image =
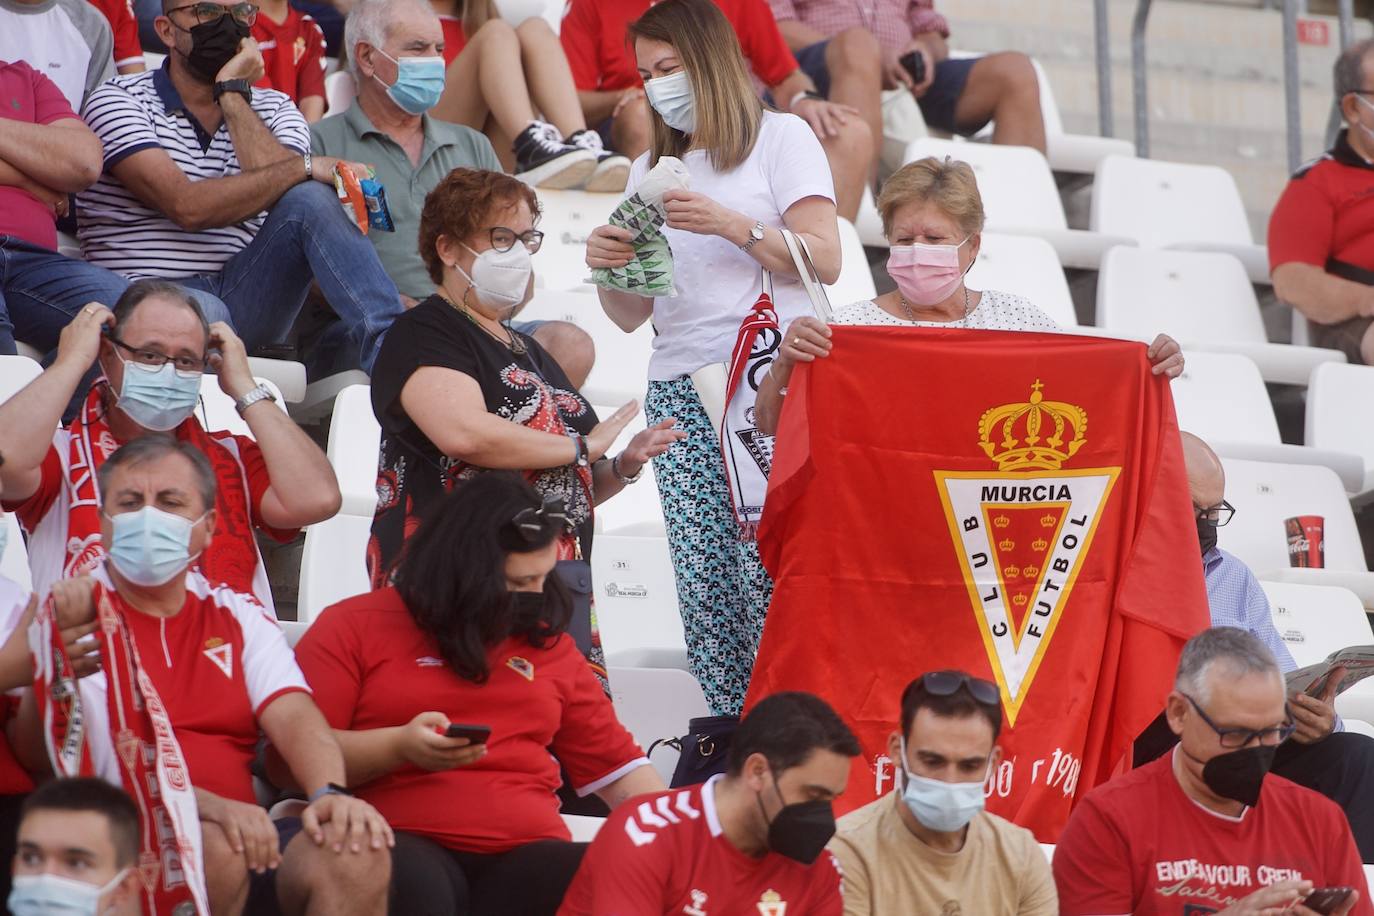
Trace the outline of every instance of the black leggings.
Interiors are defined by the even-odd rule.
[[[388,912],[408,916],[504,916],[554,916],[586,850],[586,844],[555,840],[540,840],[501,854],[480,854],[454,851],[419,835],[396,832]]]

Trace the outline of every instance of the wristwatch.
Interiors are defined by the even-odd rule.
[[[644,471],[644,467],[642,464],[638,472],[631,476],[627,476],[622,473],[620,469],[620,455],[616,455],[611,461],[611,467],[614,475],[622,484],[627,485],[635,483],[642,477]]]
[[[580,468],[590,467],[589,452],[585,436],[578,432],[570,430],[568,435],[574,442],[576,449],[574,464]]]
[[[303,154],[303,160],[305,171],[306,179],[309,180],[313,178],[313,166],[312,153],[307,149]]]
[[[277,401],[276,396],[266,384],[260,384],[235,401],[235,408],[239,415],[243,416],[248,408],[257,403],[264,400]]]
[[[749,252],[752,248],[756,244],[764,238],[765,227],[762,221],[757,221],[750,231],[750,236],[747,242],[743,245],[739,246],[743,252]]]
[[[227,93],[235,93],[241,95],[245,101],[251,104],[252,92],[252,83],[246,79],[240,78],[217,82],[213,86],[213,98],[217,105],[221,96]]]
[[[310,795],[308,801],[312,804],[321,798],[327,795],[339,795],[347,797],[353,797],[353,793],[344,786],[330,782]]]

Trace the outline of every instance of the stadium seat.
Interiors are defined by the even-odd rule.
[[[646,752],[655,741],[678,738],[687,733],[688,723],[693,718],[709,716],[710,712],[700,686],[689,673],[675,669],[612,667],[607,672],[617,717]],[[678,755],[670,748],[661,748],[652,755],[652,763],[667,783],[675,767]]]
[[[42,373],[42,367],[36,360],[24,355],[0,355],[0,402],[7,400],[27,385]]]
[[[871,189],[865,186],[854,225],[861,241],[864,246],[884,248],[889,247],[887,239],[883,234],[881,216],[877,209],[875,200]]]
[[[1269,601],[1274,625],[1299,667],[1319,663],[1333,653],[1348,647],[1374,644],[1374,634],[1359,597],[1344,588],[1287,583],[1261,582]],[[1374,680],[1367,679],[1352,687],[1337,699],[1336,704],[1341,715],[1367,721],[1374,718]]]
[[[609,534],[596,536],[591,559],[598,627],[603,648],[608,658],[617,657],[622,653],[644,649],[685,650],[685,640],[678,602],[675,575],[665,537],[639,537]]]
[[[290,414],[299,424],[308,425],[320,422],[332,413],[335,399],[340,391],[352,385],[369,385],[370,379],[366,373],[356,369],[337,373],[311,383],[306,386],[303,396],[289,407]]]
[[[835,283],[825,287],[832,309],[838,309],[850,303],[872,299],[876,294],[872,273],[858,232],[854,224],[843,218],[838,219],[840,247],[842,259],[840,275]]]
[[[144,51],[145,66],[149,71],[161,68],[167,56],[165,53],[161,53],[149,51]]]
[[[606,315],[592,289],[589,285],[580,292],[550,288],[536,289],[533,299],[517,316],[517,321],[556,320],[570,322],[591,335],[596,348],[596,361],[586,383],[582,386],[581,393],[593,403],[618,406],[634,398],[642,404],[647,385],[649,359],[652,349],[653,330],[648,321],[628,335]]]
[[[1305,385],[1314,366],[1328,361],[1345,362],[1341,351],[1268,343],[1255,293],[1240,262],[1229,254],[1120,247],[1110,250],[1103,259],[1097,287],[1096,324],[1105,329],[1127,332],[1148,340],[1161,331],[1175,337],[1185,348],[1242,353],[1254,359],[1266,381]]]
[[[563,814],[562,817],[569,830],[572,842],[583,843],[589,843],[594,839],[601,828],[605,823],[605,818],[580,815]]]
[[[302,363],[290,360],[251,356],[248,358],[250,369],[255,377],[271,381],[276,387],[286,403],[298,403],[304,398],[307,389],[306,370]]]
[[[606,222],[620,199],[613,195],[580,191],[554,191],[541,189],[538,194],[541,207],[539,227],[545,234],[543,245],[533,260],[537,286],[555,290],[591,290],[590,271],[585,262],[585,244],[591,231]]]
[[[1367,420],[1369,407],[1374,401],[1374,367],[1326,362],[1313,370],[1308,387],[1305,418],[1305,444],[1314,447],[1352,453],[1361,457],[1363,464],[1363,480],[1357,488],[1346,487],[1359,504],[1374,498],[1374,427]]]
[[[324,77],[326,101],[329,115],[341,114],[351,107],[357,94],[357,86],[351,73],[347,70],[337,70]]]
[[[84,253],[77,238],[65,232],[58,232],[58,252],[64,256],[77,260],[84,260]]]
[[[198,417],[204,429],[214,431],[225,430],[236,435],[251,436],[251,431],[245,419],[236,412],[234,401],[220,388],[218,376],[207,374],[201,377]],[[285,413],[286,407],[280,391],[274,383],[268,379],[256,378],[257,383],[266,385],[277,398],[276,406]]]
[[[44,354],[36,348],[28,344],[18,340],[16,343],[17,355],[26,357],[35,362],[41,364],[44,358]]]
[[[1025,297],[1062,326],[1068,328],[1078,324],[1069,288],[1057,255],[1052,246],[1042,238],[984,232],[977,259],[965,278],[969,288],[981,290],[997,290]]]
[[[1096,231],[1129,237],[1145,248],[1173,248],[1227,253],[1239,258],[1251,283],[1270,283],[1266,247],[1254,244],[1242,197],[1232,176],[1222,167],[1114,155],[1101,160],[1095,173],[1089,225]]]
[[[644,466],[643,475],[635,484],[626,486],[618,493],[597,506],[595,512],[596,529],[599,539],[600,533],[665,537],[664,517],[652,463]],[[612,458],[626,448],[633,437],[646,428],[646,420],[642,411],[627,425],[605,454]],[[620,405],[593,406],[599,418],[609,417]]]
[[[946,157],[967,162],[974,170],[985,209],[988,231],[1042,237],[1054,247],[1065,267],[1097,270],[1106,250],[1117,245],[1135,245],[1129,237],[1069,229],[1056,182],[1045,157],[1032,148],[925,138],[912,142],[905,153],[907,162],[930,156],[942,160]]]
[[[341,514],[307,528],[301,564],[297,610],[297,619],[308,625],[327,607],[344,599],[370,590],[366,567],[366,553],[373,518]]]
[[[371,520],[374,514],[377,500],[377,475],[381,430],[372,408],[369,385],[352,385],[340,391],[335,401],[327,445],[327,455],[337,477],[342,497],[341,513]]]
[[[308,628],[308,624],[300,621],[285,621],[279,620],[278,623],[287,637],[288,645],[294,649],[297,644]]]
[[[33,587],[26,546],[16,517],[11,513],[7,513],[0,521],[8,530],[6,548],[0,555],[0,575],[17,583],[21,588],[28,590]]]

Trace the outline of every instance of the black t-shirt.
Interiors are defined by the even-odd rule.
[[[414,531],[424,513],[455,485],[486,470],[444,455],[403,410],[400,393],[414,372],[423,367],[441,367],[461,372],[479,383],[489,413],[537,430],[566,435],[569,428],[588,435],[598,421],[590,404],[576,391],[554,359],[531,337],[514,332],[527,351],[520,356],[436,294],[400,316],[388,331],[373,368],[371,390],[374,411],[382,428],[378,483],[378,501],[368,553],[369,570],[375,588],[384,584],[406,538]],[[591,471],[571,465],[522,472],[545,497],[563,499],[585,551],[589,555],[592,526]]]

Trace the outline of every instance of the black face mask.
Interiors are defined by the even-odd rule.
[[[213,82],[224,65],[238,53],[241,40],[250,36],[250,27],[231,16],[226,14],[211,22],[199,24],[188,30],[192,41],[192,48],[186,59],[189,69],[206,82]]]
[[[1201,549],[1203,555],[1207,554],[1210,550],[1216,546],[1218,539],[1218,528],[1203,518],[1197,518],[1196,523],[1197,531]]]
[[[546,597],[544,592],[512,591],[510,595],[513,618],[513,629],[517,632],[524,632],[533,628],[541,618],[544,613],[546,605]]]
[[[1208,760],[1203,768],[1202,779],[1209,789],[1219,796],[1239,802],[1251,807],[1255,806],[1259,799],[1263,780],[1271,769],[1278,745],[1258,745],[1224,753]]]
[[[837,830],[832,805],[825,800],[813,800],[789,805],[785,804],[769,824],[767,843],[770,850],[805,865],[811,865],[819,856]],[[774,782],[774,788],[781,802],[782,798]],[[763,810],[760,798],[759,809]]]

